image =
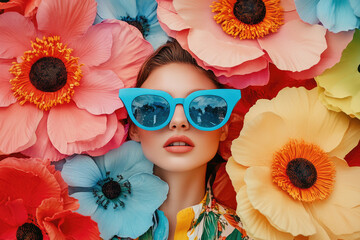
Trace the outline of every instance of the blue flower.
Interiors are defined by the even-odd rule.
[[[86,155],[78,155],[68,158],[62,169],[62,176],[68,185],[71,192],[71,196],[79,200],[80,206],[77,212],[90,217],[97,222],[103,239],[110,239],[114,236],[136,238],[146,232],[153,224],[153,215],[156,210],[165,200],[168,192],[168,185],[157,177],[152,174],[153,168],[153,164],[145,158],[142,152],[140,144],[133,141],[127,141],[120,148],[109,151],[107,154],[97,157],[90,157]]]
[[[157,2],[154,0],[96,0],[98,4],[97,9],[97,16],[94,23],[98,23],[106,19],[116,19],[128,22],[130,24],[138,28],[143,35],[145,39],[151,43],[154,49],[156,49],[167,41],[168,37],[161,27],[157,18],[156,10],[157,8]]]
[[[302,20],[311,24],[315,24],[320,23],[326,28],[331,31],[336,33],[342,31],[347,31],[355,29],[360,27],[360,0],[295,0],[296,7],[299,14]]]

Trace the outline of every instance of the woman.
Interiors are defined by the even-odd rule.
[[[160,208],[164,213],[169,222],[169,239],[208,239],[248,239],[239,218],[235,215],[234,211],[218,204],[212,196],[210,187],[206,180],[207,166],[217,153],[219,142],[226,139],[228,131],[226,123],[236,102],[240,99],[240,90],[228,89],[222,89],[214,74],[201,68],[191,56],[175,41],[166,44],[158,49],[143,65],[138,75],[136,88],[120,90],[119,95],[126,107],[133,123],[130,128],[130,139],[140,142],[145,156],[155,165],[153,173],[168,183],[170,189],[167,199]]]

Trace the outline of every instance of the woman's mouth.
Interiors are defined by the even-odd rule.
[[[169,138],[164,145],[165,150],[172,153],[185,153],[190,151],[193,149],[194,145],[190,138],[189,138],[185,136],[176,136]]]

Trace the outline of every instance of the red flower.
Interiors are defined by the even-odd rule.
[[[99,239],[100,234],[98,230],[97,225],[90,217],[86,217],[74,212],[79,206],[77,200],[68,196],[68,191],[66,183],[62,180],[60,172],[56,171],[50,162],[44,162],[39,159],[19,159],[10,157],[0,161],[0,239],[12,239],[29,237],[29,239],[37,239],[36,237],[43,239],[55,239],[56,237],[76,239]]]
[[[38,7],[41,1],[42,0],[11,0],[9,1],[0,1],[0,12],[2,11],[6,12],[13,11],[17,12],[27,17],[30,17],[35,15]]]

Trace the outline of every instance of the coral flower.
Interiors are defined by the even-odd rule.
[[[14,11],[19,13],[25,16],[26,17],[30,17],[34,16],[41,0],[2,0],[4,1],[0,1],[0,13],[3,12]]]
[[[68,196],[66,183],[62,179],[60,173],[50,166],[49,162],[45,163],[39,159],[19,159],[10,157],[0,161],[0,239],[80,239],[99,239],[99,232],[96,223],[89,218],[74,212],[79,206],[76,200]]]
[[[124,21],[138,28],[139,31],[141,32],[145,39],[151,43],[154,49],[156,49],[167,41],[168,37],[161,27],[158,21],[156,12],[157,8],[157,2],[153,0],[120,1],[116,0],[97,0],[98,4],[97,9],[98,9],[96,18],[95,23],[99,23],[105,19],[116,19]]]
[[[320,23],[326,28],[333,32],[337,32],[344,31],[353,30],[360,27],[360,2],[357,0],[340,0],[342,1],[334,0],[295,0],[296,7],[299,14],[302,20],[311,24],[315,24]]]
[[[320,103],[317,97],[317,89],[308,90],[302,88],[286,88],[280,91],[276,98],[269,100],[259,100],[245,116],[244,125],[239,137],[234,141],[231,149],[233,156],[228,160],[226,168],[237,193],[237,212],[243,223],[248,235],[256,239],[279,240],[307,239],[311,240],[320,239],[357,239],[360,233],[360,167],[349,167],[343,157],[356,146],[360,138],[360,122],[344,114],[330,111]]]
[[[319,87],[319,96],[322,101],[330,110],[337,111],[342,111],[351,116],[360,119],[360,43],[360,30],[356,30],[353,40],[343,52],[341,60],[333,67],[327,70],[321,75],[315,78]]]
[[[351,40],[352,36],[351,32],[336,34],[329,32],[320,25],[310,25],[302,21],[298,15],[293,0],[280,1],[276,0],[203,0],[194,1],[180,0],[158,0],[158,16],[160,23],[169,36],[176,38],[182,46],[192,54],[204,68],[211,69],[219,78],[220,82],[236,88],[244,88],[251,85],[256,86],[268,84],[269,76],[269,62],[273,63],[279,69],[285,71],[295,79],[308,79],[318,75],[339,61],[342,51]]]
[[[0,15],[0,137],[7,140],[0,143],[0,151],[6,154],[22,151],[25,155],[56,160],[75,153],[84,153],[99,155],[119,146],[124,140],[126,129],[118,120],[125,117],[123,105],[117,96],[118,89],[134,85],[138,69],[147,55],[153,51],[151,46],[134,27],[120,21],[109,21],[92,26],[96,13],[96,2],[91,0],[44,0],[39,4],[35,24],[23,16],[15,12],[7,12]]]
[[[92,158],[85,155],[77,155],[73,157],[67,158],[62,170],[62,176],[69,186],[73,191],[72,196],[79,200],[80,206],[78,212],[84,215],[89,216],[98,223],[102,238],[109,239],[114,236],[136,238],[145,233],[153,225],[153,215],[156,209],[165,201],[168,191],[168,185],[157,177],[152,174],[153,168],[153,164],[144,157],[140,144],[133,141],[128,141],[116,149],[110,151],[103,156],[96,157]]]

